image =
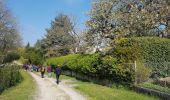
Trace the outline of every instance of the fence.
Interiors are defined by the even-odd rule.
[[[159,91],[154,90],[150,89],[137,86],[134,86],[133,89],[134,90],[137,92],[138,92],[150,95],[158,97],[162,99],[163,100],[169,100],[170,98],[170,94],[161,92]]]
[[[126,67],[130,67],[135,73],[135,82],[134,80],[133,90],[135,90],[137,92],[143,93],[158,97],[164,100],[169,100],[170,96],[170,62],[165,62],[159,63],[161,62],[156,63],[150,62],[144,63],[136,62],[136,61],[133,63],[127,63],[123,65]],[[142,82],[147,82],[143,84],[142,83]],[[161,78],[161,77],[165,77],[166,78]]]
[[[124,63],[123,66],[127,69],[128,69],[133,73],[134,71],[135,75],[135,81],[134,83],[136,84],[142,82],[149,81],[149,79],[159,80],[160,78],[165,77],[170,77],[170,62],[166,62],[158,63],[149,62],[143,63],[135,61],[134,63]],[[139,79],[139,78],[143,78],[144,79]]]
[[[113,81],[106,79],[101,79],[98,77],[94,77],[87,75],[77,72],[68,70],[64,70],[63,73],[65,75],[75,77],[78,79],[86,81],[94,82],[95,83],[106,86],[111,87],[113,83]]]

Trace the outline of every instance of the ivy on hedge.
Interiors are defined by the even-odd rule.
[[[47,64],[50,64],[55,66],[59,65],[63,67],[61,68],[65,70],[70,70],[84,74],[94,77],[96,77],[102,79],[108,79],[117,83],[124,84],[130,84],[133,82],[134,78],[133,72],[130,72],[129,69],[124,68],[124,67],[117,63],[117,59],[112,57],[108,55],[106,55],[106,56],[99,53],[95,53],[97,54],[88,54],[80,55],[82,54],[69,55],[60,57],[52,58],[47,59]]]
[[[170,40],[168,39],[156,37],[137,37],[133,38],[124,38],[117,40],[113,41],[113,42],[112,46],[114,46],[112,50],[108,53],[114,57],[118,58],[118,61],[122,63],[129,62],[134,62],[135,60],[143,62],[145,65],[146,66],[152,68],[153,71],[151,77],[163,77],[170,76]]]

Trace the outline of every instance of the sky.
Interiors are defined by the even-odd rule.
[[[22,36],[24,45],[25,45],[29,42],[32,46],[35,44],[38,39],[42,39],[43,37],[46,33],[45,29],[49,28],[50,26],[51,21],[58,15],[56,14],[62,13],[66,14],[70,16],[74,16],[76,18],[77,26],[77,30],[81,31],[82,30],[85,28],[85,22],[88,18],[87,14],[91,7],[91,0],[7,0],[7,6],[11,11],[13,15],[16,19],[19,24],[19,29]]]

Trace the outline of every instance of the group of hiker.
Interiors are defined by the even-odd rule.
[[[23,67],[26,71],[32,71],[41,72],[41,77],[44,78],[44,75],[46,71],[48,73],[48,77],[51,78],[52,74],[52,72],[54,72],[56,76],[56,83],[59,84],[59,78],[61,74],[61,66],[59,65],[55,67],[50,66],[52,65],[47,65],[47,67],[41,65],[37,65],[37,66],[33,64],[32,65],[30,64],[24,64]]]
[[[34,71],[38,72],[41,67],[40,65],[28,64],[24,64],[23,66],[23,70],[24,69],[27,71]]]

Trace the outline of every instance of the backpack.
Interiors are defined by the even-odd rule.
[[[43,67],[42,66],[41,72],[45,72],[45,68]]]
[[[60,68],[56,68],[56,74],[59,75],[61,74],[61,69]]]

